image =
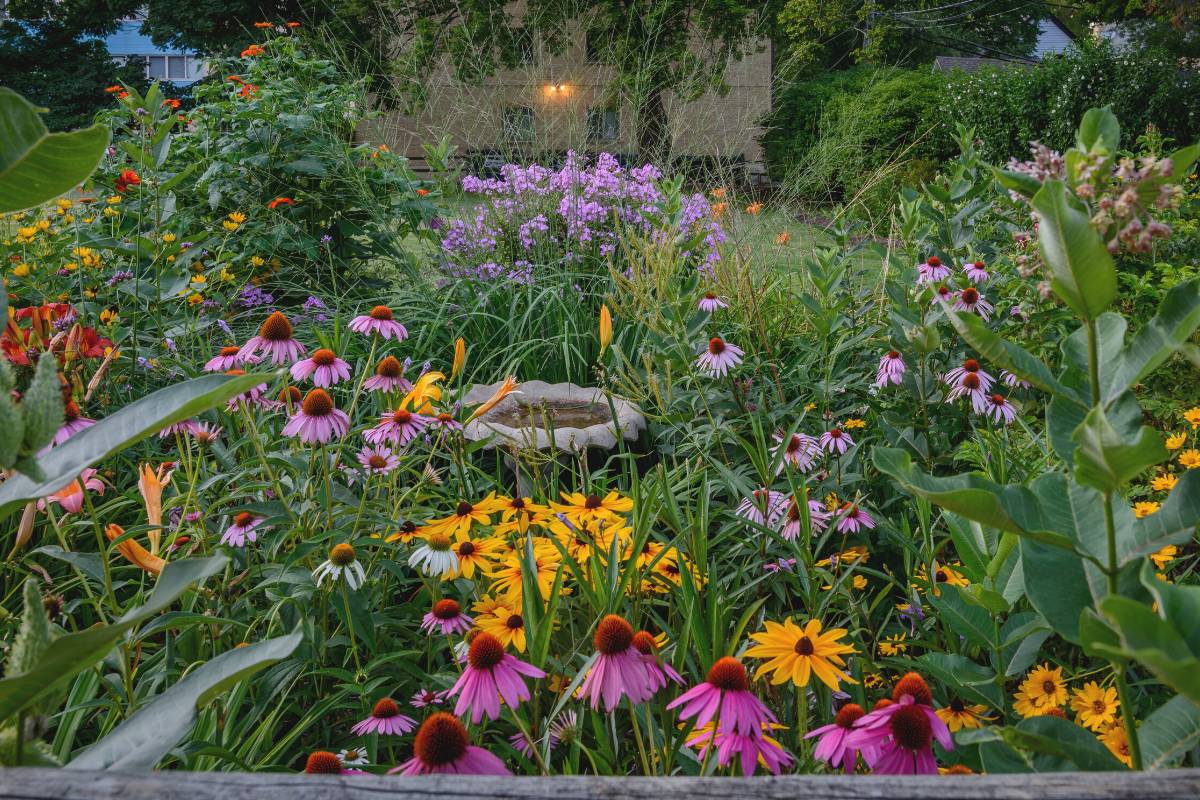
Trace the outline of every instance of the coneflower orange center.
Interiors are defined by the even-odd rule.
[[[707,299],[711,300],[716,299],[716,294],[713,292],[706,292],[704,296]]]
[[[924,710],[916,705],[906,705],[891,716],[890,725],[894,740],[898,745],[911,751],[923,750],[929,747],[932,739],[932,728]]]
[[[229,376],[241,376],[246,374],[245,370],[236,368],[225,371],[225,374]]]
[[[64,411],[64,415],[67,422],[72,422],[76,420],[81,416],[81,412],[77,404],[73,401],[69,401],[66,405]]]
[[[892,700],[899,702],[904,695],[910,695],[917,704],[932,705],[932,697],[929,687],[923,678],[915,672],[909,672],[899,679],[894,688]]]
[[[253,515],[249,512],[239,512],[234,518],[235,524],[240,527],[246,527],[253,519]]]
[[[450,413],[442,412],[437,414],[436,418],[439,422],[446,423],[453,421],[453,417]]]
[[[240,349],[238,346],[223,346],[220,351],[220,357],[228,357],[235,356],[239,353]]]
[[[977,290],[971,287],[969,287],[961,291],[961,297],[963,301],[968,304],[973,304],[979,301],[979,294]]]
[[[890,706],[895,704],[893,701],[887,698],[881,698],[875,702],[872,707],[872,710],[876,710]]]
[[[280,402],[290,402],[294,404],[299,403],[302,398],[302,392],[298,387],[292,386],[287,386],[280,391],[278,398]]]
[[[393,423],[400,425],[406,425],[412,420],[412,414],[406,409],[398,409],[393,414]]]
[[[835,428],[829,431],[829,436],[833,439],[840,439],[843,434],[839,429]]]
[[[369,466],[374,469],[382,469],[387,466],[388,462],[385,457],[376,453],[369,456],[368,461]]]
[[[439,619],[446,620],[456,618],[461,612],[461,607],[459,603],[452,599],[442,599],[435,603],[432,609],[433,616]]]
[[[928,266],[936,267],[941,265],[940,259],[935,256],[930,256],[927,261]]]
[[[722,339],[714,336],[710,341],[708,347],[709,352],[713,355],[718,355],[725,350],[726,346]]]
[[[285,315],[278,311],[274,311],[262,324],[259,331],[260,337],[269,341],[289,341],[293,335],[293,327]]]
[[[455,762],[465,754],[468,745],[467,730],[458,719],[446,712],[437,712],[429,717],[419,729],[414,742],[414,753],[426,767],[440,767]]]
[[[842,728],[849,729],[853,727],[854,722],[866,714],[860,705],[853,703],[846,703],[838,712],[835,718],[835,723]]]
[[[973,373],[966,373],[961,380],[961,386],[965,389],[972,390],[972,391],[980,388],[981,382],[977,374]]]
[[[320,366],[329,366],[334,364],[336,360],[336,355],[332,350],[321,348],[314,351],[311,358],[314,363]]]
[[[377,305],[370,310],[370,315],[373,319],[378,320],[389,321],[393,319],[393,312],[389,307],[381,305]]]
[[[325,751],[317,751],[310,753],[307,759],[305,768],[305,772],[309,774],[340,774],[343,768],[342,763],[336,754]]]
[[[498,639],[490,634],[482,631],[471,643],[468,650],[468,663],[476,669],[485,670],[493,668],[503,660],[504,654],[504,647]]]
[[[1001,406],[1005,404],[1005,399],[1002,395],[998,394],[992,394],[990,399],[994,405]]]
[[[397,716],[401,713],[397,703],[392,698],[388,697],[378,700],[372,709],[372,716],[378,718],[389,718]]]
[[[387,356],[378,363],[376,370],[376,374],[383,377],[394,378],[399,378],[403,373],[403,367],[400,361],[393,356]]]
[[[899,351],[891,350],[888,354],[888,358],[892,359],[896,359],[900,357]]]
[[[793,434],[790,439],[787,448],[787,453],[795,453],[802,449],[803,440],[799,434]]]
[[[354,548],[350,545],[346,543],[339,543],[332,548],[329,555],[329,559],[333,564],[344,567],[354,562],[356,558],[356,554]]]
[[[614,655],[624,652],[629,649],[633,641],[634,633],[631,625],[619,615],[609,614],[602,618],[598,624],[594,636],[594,643],[596,650],[605,655]]]
[[[980,369],[980,365],[978,361],[974,359],[967,359],[963,364],[963,370],[969,372],[976,372]]]
[[[305,397],[302,404],[302,410],[305,415],[315,417],[322,417],[331,414],[334,409],[333,401],[329,394],[323,390],[318,388],[310,391]]]
[[[640,653],[646,655],[651,655],[655,653],[657,644],[653,635],[647,631],[643,630],[636,632],[631,643]]]
[[[707,676],[707,682],[714,687],[724,691],[746,691],[750,686],[745,668],[737,659],[730,657],[722,657],[715,662],[710,669]]]
[[[815,653],[815,648],[811,639],[805,635],[798,640],[794,646],[794,650],[797,655],[804,656],[811,656]]]

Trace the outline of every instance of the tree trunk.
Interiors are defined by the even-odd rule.
[[[636,112],[638,156],[643,163],[652,163],[665,170],[669,167],[670,149],[670,138],[664,90],[657,85],[652,85],[641,97],[640,105]]]

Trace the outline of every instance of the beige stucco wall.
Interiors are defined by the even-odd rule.
[[[360,135],[420,161],[423,143],[433,143],[447,133],[460,151],[509,148],[501,129],[504,108],[524,105],[534,110],[535,148],[554,150],[568,149],[630,153],[636,152],[633,110],[627,106],[619,109],[620,135],[616,141],[588,142],[587,110],[606,105],[605,91],[609,88],[609,71],[603,64],[589,63],[581,34],[578,43],[557,57],[535,53],[527,66],[500,72],[473,85],[456,81],[446,68],[435,70],[426,83],[429,100],[420,114],[386,113],[366,126]],[[675,155],[742,157],[749,162],[761,161],[760,120],[771,108],[771,50],[766,39],[750,54],[728,64],[725,75],[726,92],[710,91],[692,102],[672,96],[668,100],[668,118]]]

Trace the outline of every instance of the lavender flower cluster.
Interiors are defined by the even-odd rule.
[[[574,265],[591,259],[602,261],[615,251],[623,228],[650,237],[696,237],[701,243],[696,252],[684,254],[701,269],[710,270],[720,256],[718,246],[725,241],[725,233],[714,219],[708,201],[701,193],[680,197],[680,211],[669,222],[664,209],[667,195],[659,183],[663,175],[653,164],[625,170],[611,154],[601,153],[591,165],[571,151],[558,171],[535,163],[527,167],[505,164],[497,180],[466,175],[461,182],[464,191],[486,197],[470,218],[448,224],[442,242],[446,272],[453,277],[489,282],[502,281],[533,283],[536,266]]]

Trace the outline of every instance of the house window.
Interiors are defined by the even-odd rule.
[[[587,114],[587,130],[589,142],[613,142],[619,138],[619,116],[617,111],[601,108],[589,108]]]
[[[135,56],[129,60],[136,60],[140,59],[145,63],[146,77],[152,80],[182,81],[193,80],[203,77],[205,73],[204,63],[201,59],[184,55],[151,55],[142,57]]]
[[[534,122],[534,111],[532,107],[514,106],[504,108],[502,116],[502,131],[506,140],[513,142],[529,142],[533,140],[535,131]]]

